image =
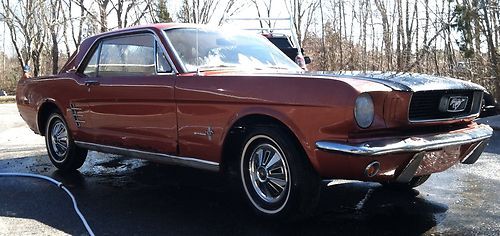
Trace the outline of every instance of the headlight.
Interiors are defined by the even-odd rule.
[[[372,123],[374,119],[374,106],[373,101],[371,97],[368,93],[361,93],[357,98],[355,103],[354,112],[355,118],[357,123],[359,127],[364,128],[368,128]]]

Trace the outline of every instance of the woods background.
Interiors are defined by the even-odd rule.
[[[0,76],[0,88],[12,94],[22,71],[22,65],[29,64],[35,76],[57,73],[66,60],[85,37],[101,32],[134,25],[157,22],[184,22],[223,25],[227,23],[224,19],[237,16],[254,17],[294,17],[293,23],[302,46],[313,61],[309,68],[313,70],[406,71],[450,76],[472,81],[483,85],[500,100],[500,49],[498,45],[500,36],[500,0],[301,0],[168,0],[94,0],[1,0],[0,17],[2,41]],[[278,22],[264,21],[257,24],[274,27]]]

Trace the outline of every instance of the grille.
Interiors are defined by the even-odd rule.
[[[476,108],[480,106],[477,105],[479,99],[474,99],[475,95],[480,97],[482,93],[471,90],[436,90],[434,91],[423,91],[415,92],[412,97],[409,110],[409,121],[415,121],[452,119],[467,116],[479,112]],[[439,110],[441,99],[444,95],[459,96],[464,96],[468,97],[467,104],[464,111],[460,112],[444,112]]]

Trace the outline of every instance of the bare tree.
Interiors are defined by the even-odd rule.
[[[305,35],[309,34],[309,30],[314,18],[314,14],[319,5],[319,1],[315,0],[285,0],[285,4],[287,7],[289,14],[293,19],[294,21],[293,23],[298,36],[299,44],[302,44],[302,39],[303,41]]]
[[[96,0],[98,7],[99,16],[100,32],[104,32],[108,31],[108,23],[107,19],[109,14],[107,11],[107,7],[110,2],[110,0]]]
[[[243,7],[247,6],[247,1],[227,0],[226,1],[220,0],[183,0],[180,9],[177,13],[177,19],[179,22],[188,23],[204,24],[213,23],[217,22],[220,26],[225,19],[234,15],[238,13]],[[223,9],[218,7],[224,5],[226,6]]]
[[[368,12],[369,2],[368,0],[360,0],[360,21],[359,19],[360,27],[360,36],[362,55],[367,55],[367,24],[369,11]],[[367,56],[366,57],[362,57],[362,70],[366,72],[368,63],[367,65],[368,60]]]
[[[322,60],[321,61],[320,68],[321,70],[325,70],[327,67],[328,60],[326,55],[328,54],[327,52],[325,36],[325,29],[324,16],[322,0],[319,0],[320,13],[321,19],[321,56]]]
[[[152,0],[144,0],[140,1],[132,0],[113,0],[109,1],[112,7],[111,8],[115,15],[116,15],[117,25],[118,28],[122,28],[130,26],[139,24],[142,19],[151,11]]]
[[[489,59],[490,57],[490,68],[491,74],[495,79],[495,87],[497,92],[496,97],[500,99],[500,76],[499,78],[500,72],[500,67],[498,63],[498,53],[496,48],[493,42],[493,37],[490,20],[490,16],[487,7],[488,6],[490,1],[488,0],[482,0],[482,5],[481,9],[483,10],[483,16],[485,28],[485,35],[487,40]]]
[[[385,3],[380,0],[374,0],[374,2],[377,8],[381,15],[382,24],[383,30],[383,38],[387,67],[388,71],[392,69],[392,40],[390,27],[389,20]]]
[[[270,18],[271,16],[272,2],[271,0],[264,0],[260,1],[256,0],[251,0],[252,5],[254,6],[257,12],[258,18]],[[259,20],[260,27],[263,28],[264,28],[264,23],[265,23],[267,28],[272,28],[272,21],[270,20]],[[264,6],[264,8],[261,7],[262,3]]]
[[[39,23],[43,21],[42,14],[44,13],[45,7],[42,0],[29,0],[12,3],[8,0],[1,0],[3,10],[0,14],[8,26],[11,38],[11,42],[15,49],[20,67],[22,69],[31,62],[33,66],[33,73],[36,77],[39,74],[41,66],[41,58],[47,33],[43,25]]]
[[[181,7],[177,15],[179,21],[186,23],[206,24],[211,21],[214,14],[220,3],[220,0],[193,0],[191,1],[187,0],[183,0]]]
[[[224,20],[233,16],[237,14],[244,8],[247,6],[247,2],[246,1],[228,0],[227,4],[222,13],[222,15],[219,19],[218,24],[220,27],[224,22]]]
[[[27,61],[30,57],[29,53],[22,54],[23,45],[20,45],[20,40],[18,40],[18,35],[16,30],[19,24],[21,26],[27,25],[26,20],[22,20],[18,17],[15,17],[11,8],[9,0],[2,0],[3,13],[1,13],[2,21],[6,23],[9,30],[10,38],[17,56],[18,63],[22,71],[25,65],[27,65]]]
[[[60,14],[62,14],[61,7],[62,6],[61,1],[55,0],[48,0],[47,6],[49,10],[49,14],[44,14],[44,23],[47,27],[49,36],[51,43],[51,48],[50,53],[51,51],[52,65],[52,73],[55,74],[58,72],[59,56],[59,36],[62,23],[63,24],[60,20]]]
[[[288,14],[294,19],[293,25],[298,35],[300,46],[315,59],[309,69],[347,70],[394,70],[451,75],[481,83],[500,98],[499,58],[500,24],[500,0],[441,0],[437,1],[419,0],[280,0],[286,7]],[[70,55],[74,48],[79,46],[85,37],[111,29],[129,26],[147,22],[167,22],[172,20],[168,0],[97,0],[93,1],[79,0],[0,0],[0,19],[5,26],[7,40],[15,55],[2,51],[4,70],[18,70],[29,64],[33,69],[34,75],[57,72],[59,62]],[[237,15],[241,11],[254,8],[258,17],[272,17],[276,7],[271,0],[182,0],[180,4],[180,10],[174,14],[179,22],[222,24],[226,18]],[[260,26],[274,28],[274,21],[262,21]],[[0,86],[13,83],[4,83],[6,72],[0,75]]]

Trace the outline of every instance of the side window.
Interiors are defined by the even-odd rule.
[[[97,65],[99,51],[98,49],[94,50],[94,51],[92,56],[85,68],[83,72],[83,74],[89,77],[93,77],[97,76],[97,72],[98,64]]]
[[[123,76],[146,75],[153,75],[156,73],[155,68],[155,57],[154,53],[155,41],[153,36],[149,34],[139,34],[137,35],[130,35],[122,37],[103,40],[101,47],[99,60],[98,75],[103,77],[110,76]]]
[[[172,68],[168,62],[165,53],[162,48],[159,44],[160,43],[156,42],[156,52],[157,68],[157,72],[162,73],[172,72]]]

